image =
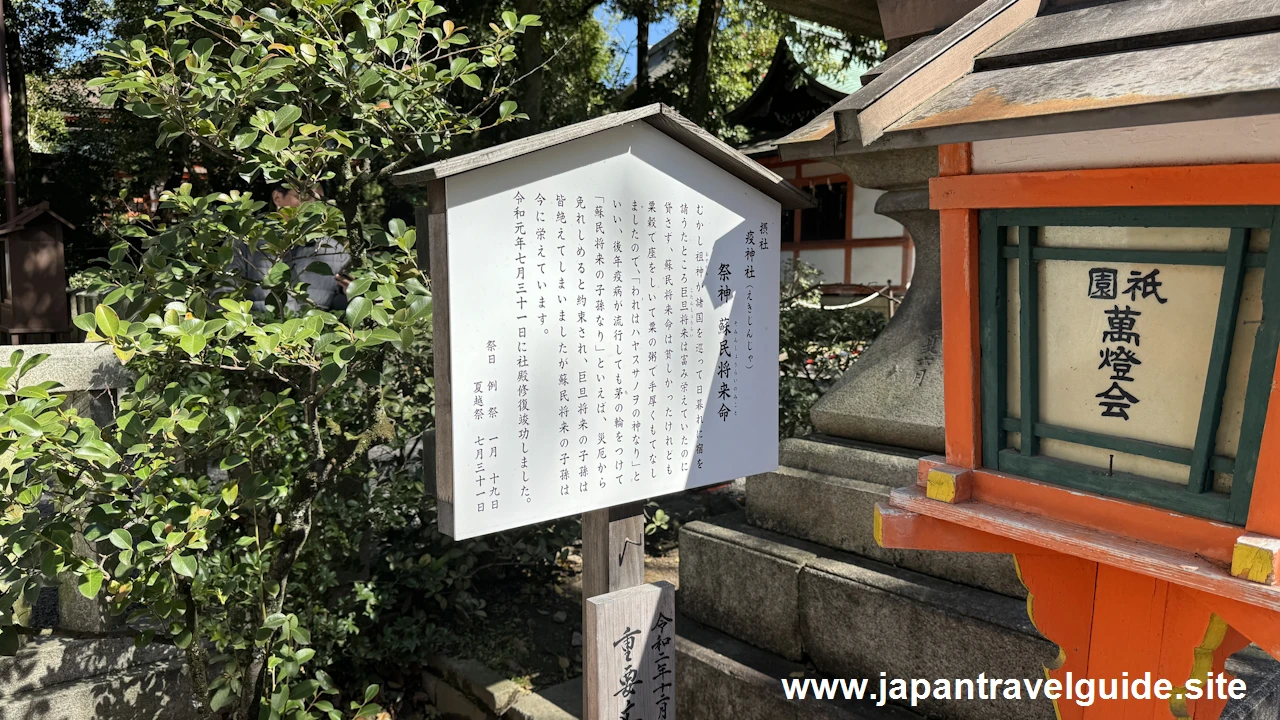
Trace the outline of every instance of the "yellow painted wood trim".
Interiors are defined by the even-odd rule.
[[[970,471],[946,466],[929,468],[926,479],[926,496],[931,499],[951,504],[967,501],[970,497]]]
[[[1273,585],[1277,584],[1277,565],[1280,561],[1280,540],[1261,536],[1245,535],[1239,539],[1233,549],[1231,574],[1236,577],[1263,584]]]
[[[1202,643],[1193,649],[1193,665],[1187,680],[1198,679],[1206,682],[1214,665],[1214,655],[1225,639],[1229,628],[1228,624],[1216,614],[1211,614]],[[1192,718],[1186,702],[1187,682],[1175,688],[1169,700],[1170,712],[1177,718]]]

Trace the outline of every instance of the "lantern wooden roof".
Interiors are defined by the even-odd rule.
[[[869,73],[869,83],[784,140],[794,156],[935,145],[948,143],[1266,114],[1280,106],[1280,7],[1271,0],[1201,0],[1193,3],[1164,0],[1123,0],[1077,9],[1042,9],[1040,0],[989,0],[942,32],[913,44]]]

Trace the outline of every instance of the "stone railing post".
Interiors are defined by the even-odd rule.
[[[21,380],[24,385],[53,380],[62,384],[55,391],[66,395],[68,404],[101,425],[113,422],[116,411],[116,391],[132,383],[132,375],[120,363],[109,347],[96,343],[56,343],[26,345],[10,348],[10,352],[20,349],[29,357],[40,352],[49,357]],[[110,628],[110,619],[99,601],[81,596],[73,576],[63,577],[55,593],[51,587],[31,611],[30,624],[39,627],[55,626],[62,629],[89,632],[100,632]],[[87,551],[84,539],[77,535],[75,542],[79,551]],[[9,355],[0,350],[0,363],[8,363]]]

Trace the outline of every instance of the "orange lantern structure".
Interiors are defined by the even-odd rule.
[[[1148,693],[1087,706],[1060,698],[1059,718],[1218,718],[1227,700],[1224,660],[1251,642],[1280,659],[1280,393],[1275,364],[1280,340],[1280,248],[1270,247],[1280,228],[1280,37],[1276,5],[1234,0],[1181,3],[1135,0],[1045,10],[1039,0],[989,0],[940,34],[917,42],[873,72],[874,80],[834,108],[823,130],[837,152],[939,146],[939,176],[930,183],[930,206],[940,212],[946,455],[921,461],[918,486],[896,490],[875,512],[876,539],[885,547],[1013,554],[1031,596],[1027,605],[1036,627],[1062,650],[1047,676],[1066,686],[1070,679],[1164,678],[1171,682],[1165,698]]]

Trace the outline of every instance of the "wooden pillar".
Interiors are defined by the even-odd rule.
[[[979,391],[980,355],[978,337],[978,216],[974,209],[948,209],[940,211],[940,252],[942,307],[942,342],[947,462],[967,469],[979,467],[980,428]],[[939,177],[968,175],[972,169],[971,145],[965,144],[939,146]],[[994,459],[987,458],[987,466],[994,466]]]

